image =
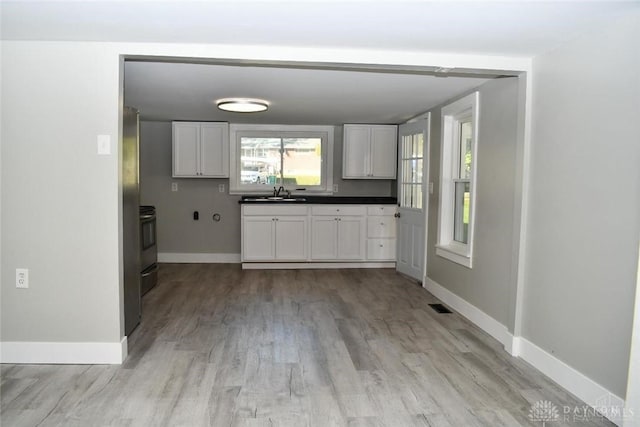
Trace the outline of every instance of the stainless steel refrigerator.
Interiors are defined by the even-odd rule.
[[[124,300],[124,311],[125,335],[128,336],[140,322],[141,316],[141,287],[140,230],[139,207],[140,203],[139,188],[139,123],[138,112],[135,108],[124,107],[123,117],[122,160],[122,184],[123,188],[122,195],[123,238]]]

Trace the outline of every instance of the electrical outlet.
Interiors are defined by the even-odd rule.
[[[219,183],[218,188],[219,193],[224,193],[225,191],[225,184],[220,184]]]
[[[335,193],[339,192],[339,189],[338,184],[334,184],[333,187],[333,192]]]
[[[29,269],[21,268],[17,268],[16,271],[16,288],[25,288],[25,289],[29,287],[28,270]]]
[[[173,182],[171,185],[171,191],[173,192],[177,192],[178,190],[178,184],[177,182]]]

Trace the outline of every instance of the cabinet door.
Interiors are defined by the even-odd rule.
[[[337,247],[338,245],[338,259],[343,260],[359,260],[364,259],[364,246],[365,242],[364,229],[364,217],[350,217],[346,216],[338,218]]]
[[[314,260],[334,260],[338,258],[337,237],[337,226],[338,222],[336,217],[330,216],[319,216],[312,218],[311,231],[311,258]]]
[[[371,164],[370,177],[396,179],[397,151],[397,128],[394,126],[375,126],[371,128]]]
[[[303,261],[307,261],[307,217],[285,216],[275,217],[275,260]]]
[[[243,261],[270,261],[274,259],[274,251],[275,247],[274,240],[274,234],[275,222],[273,217],[269,216],[256,216],[254,217],[244,217],[243,222],[243,230],[242,234],[243,238],[242,247]]]
[[[229,160],[228,151],[228,123],[202,123],[200,135],[200,168],[201,176],[210,177],[229,177],[228,164]]]
[[[199,150],[200,128],[199,123],[173,123],[173,177],[193,177],[198,176],[199,170]]]
[[[344,125],[343,150],[343,178],[367,178],[370,172],[370,127],[366,126]]]

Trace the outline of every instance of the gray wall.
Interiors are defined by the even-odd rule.
[[[202,179],[172,178],[172,131],[171,122],[152,122],[142,121],[140,128],[140,175],[141,203],[156,206],[157,212],[158,252],[197,253],[240,253],[240,215],[239,196],[228,196],[228,179]],[[212,220],[213,213],[219,213],[222,221],[216,222]],[[200,218],[197,222],[193,220],[193,211],[199,211]],[[172,181],[178,184],[178,192],[172,192],[171,188]],[[225,184],[225,193],[218,192],[218,184]]]
[[[1,147],[2,151],[2,188],[1,331],[2,341],[63,342],[98,342],[119,343],[122,336],[119,255],[119,134],[119,65],[117,53],[107,47],[100,49],[79,43],[72,48],[54,43],[3,43],[1,51],[2,77]],[[99,134],[111,135],[112,155],[98,157],[96,139]],[[29,268],[30,289],[15,289],[15,268]]]
[[[171,177],[172,156],[171,139],[171,122],[161,122],[141,121],[141,139],[140,168],[141,182],[141,204],[155,205],[157,209],[158,239],[158,252],[173,253],[223,253],[236,254],[240,253],[240,196],[228,194],[229,179],[177,179]],[[334,138],[334,184],[338,185],[339,191],[335,196],[367,195],[390,196],[395,185],[395,181],[383,180],[342,180],[342,126],[336,126]],[[221,222],[213,222],[212,217],[213,213],[220,213]],[[178,182],[178,192],[171,192],[171,182]],[[193,221],[193,211],[199,211],[201,220]],[[218,184],[225,184],[225,193],[218,192]]]
[[[441,144],[441,106],[431,110],[431,144],[430,179],[434,184],[434,193],[430,196],[429,205],[427,260],[427,276],[475,306],[502,324],[508,325],[509,295],[515,284],[510,278],[512,257],[514,188],[515,176],[518,95],[518,78],[504,78],[491,81],[480,87],[480,105],[477,153],[477,189],[473,268],[470,269],[434,254],[437,237]]]
[[[636,15],[534,59],[532,162],[525,286],[523,336],[623,398],[625,393],[638,258],[638,237],[640,233],[640,108],[640,21]]]

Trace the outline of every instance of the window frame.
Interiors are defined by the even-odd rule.
[[[440,175],[440,192],[438,226],[438,235],[436,247],[436,255],[472,269],[477,184],[477,158],[479,115],[479,92],[476,91],[442,108],[441,168]],[[469,179],[469,222],[467,243],[460,242],[455,240],[454,232],[456,219],[455,214],[456,202],[455,183],[468,181],[460,178],[461,158],[460,124],[471,119],[472,136],[471,141],[471,171]]]
[[[267,188],[261,184],[243,184],[241,180],[241,138],[247,136],[285,138],[293,137],[304,138],[321,138],[321,186],[299,186],[293,187],[284,185],[285,189],[294,194],[305,194],[328,195],[332,194],[333,184],[333,148],[335,127],[331,126],[293,125],[280,125],[230,124],[230,137],[229,141],[230,147],[229,153],[230,159],[229,194],[272,194],[272,188]]]

